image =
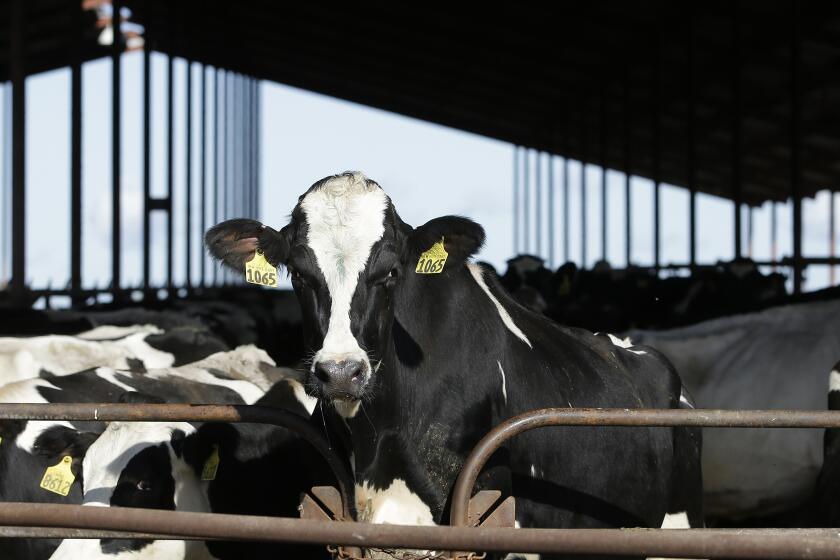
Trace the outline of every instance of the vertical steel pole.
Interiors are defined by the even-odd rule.
[[[751,260],[754,258],[753,247],[753,238],[754,230],[753,226],[754,222],[754,208],[748,205],[747,208],[748,213],[747,226],[748,229],[747,234],[747,246],[748,256]]]
[[[741,58],[740,19],[740,0],[732,0],[732,44],[730,60],[731,65],[733,102],[732,107],[732,168],[734,212],[734,243],[735,259],[742,258],[742,219],[741,215],[742,207],[742,118],[741,114],[742,108]]]
[[[12,291],[20,294],[26,286],[25,252],[26,248],[26,231],[25,220],[26,216],[25,151],[26,112],[25,107],[26,96],[25,53],[25,16],[26,4],[25,0],[11,0],[10,32],[10,74],[12,85],[12,144],[11,148],[12,158],[12,270],[11,285]]]
[[[601,256],[602,260],[607,261],[608,251],[608,207],[607,184],[607,135],[606,112],[606,87],[602,85],[600,104],[600,133],[599,144],[601,160],[601,196],[602,200],[601,215],[601,233],[602,239]]]
[[[829,244],[829,258],[834,259],[836,255],[836,213],[834,196],[834,192],[828,191],[829,213],[829,236],[828,240]],[[836,274],[835,264],[832,262],[829,268],[830,272],[830,285],[835,285],[835,272]]]
[[[167,178],[167,197],[168,201],[167,222],[167,287],[171,290],[174,284],[173,279],[173,265],[174,261],[173,250],[173,239],[174,185],[174,129],[173,125],[175,117],[174,104],[174,84],[173,57],[171,53],[167,55]]]
[[[200,203],[201,207],[199,244],[201,244],[200,257],[201,266],[200,273],[200,283],[202,287],[206,287],[206,257],[203,248],[203,236],[207,229],[206,219],[207,209],[206,159],[206,101],[207,91],[206,87],[207,69],[202,63],[201,68],[201,100],[200,109],[201,113],[200,122],[200,181],[201,199]]]
[[[535,153],[535,220],[536,232],[535,236],[536,248],[536,254],[542,258],[542,215],[543,211],[542,206],[542,154],[538,149]]]
[[[552,152],[548,156],[548,245],[548,258],[549,268],[553,270],[555,265],[555,183],[554,170],[555,158]]]
[[[121,21],[121,0],[112,0],[112,16],[113,42],[111,51],[112,67],[112,208],[112,290],[115,296],[121,288],[121,143],[121,64],[122,44]]]
[[[654,266],[658,273],[661,263],[661,221],[660,210],[661,188],[661,137],[662,117],[661,96],[660,92],[661,86],[662,44],[663,40],[662,21],[662,2],[657,2],[658,10],[658,24],[654,68],[653,90],[654,108],[653,149],[654,217]]]
[[[151,174],[151,75],[150,70],[151,54],[150,45],[147,40],[144,45],[143,64],[143,190],[144,194],[143,199],[143,285],[146,290],[150,290],[150,252],[151,240],[150,224]]]
[[[193,235],[192,226],[192,127],[192,62],[187,59],[186,64],[187,81],[186,86],[186,105],[185,109],[186,131],[185,145],[186,155],[185,159],[186,167],[186,191],[185,195],[186,231],[186,270],[185,281],[187,289],[192,287],[192,239]]]
[[[513,250],[514,256],[519,253],[519,211],[520,213],[519,204],[519,147],[516,145],[513,146]]]
[[[524,209],[523,214],[524,236],[523,234],[524,244],[522,253],[526,254],[530,252],[530,201],[529,190],[530,192],[529,176],[530,166],[529,149],[525,146],[523,156],[523,191],[524,195],[523,204]]]
[[[696,152],[696,96],[694,90],[694,77],[695,61],[693,13],[689,11],[688,20],[687,55],[687,94],[688,98],[687,109],[687,175],[689,191],[689,263],[692,270],[697,266],[697,241],[696,237],[697,231],[697,211],[696,207],[697,191]]]
[[[801,176],[801,117],[800,98],[801,42],[799,23],[800,4],[795,0],[791,0],[791,18],[790,57],[791,61],[790,76],[790,124],[791,128],[790,147],[790,172],[791,194],[793,206],[793,293],[800,293],[802,289],[802,274],[803,270],[802,251],[802,205],[800,184]]]
[[[252,217],[252,210],[250,205],[252,184],[251,179],[250,152],[251,147],[250,120],[252,110],[251,103],[251,93],[252,81],[249,77],[245,77],[243,84],[243,97],[242,95],[243,108],[242,112],[243,116],[242,126],[243,134],[242,162],[243,168],[243,208],[242,215],[248,217]]]
[[[257,85],[255,99],[255,142],[256,146],[254,151],[255,161],[255,205],[257,210],[256,219],[261,219],[259,212],[259,205],[261,201],[261,176],[260,172],[261,160],[261,93],[260,84],[258,80]]]
[[[219,204],[220,196],[220,177],[222,167],[220,141],[221,143],[220,124],[220,114],[221,106],[219,102],[219,98],[221,93],[221,87],[220,78],[223,72],[217,67],[214,72],[214,100],[213,104],[214,122],[213,159],[214,163],[213,206],[214,224],[222,222]],[[212,273],[212,280],[214,285],[218,284],[220,268],[218,264],[213,263]]]
[[[570,195],[569,180],[570,176],[569,171],[569,158],[567,154],[563,159],[563,240],[564,262],[571,262],[570,247],[570,208],[569,203]]]
[[[632,216],[631,167],[632,163],[631,154],[630,106],[630,87],[629,62],[628,66],[625,70],[625,74],[623,94],[623,129],[624,134],[623,149],[623,155],[625,174],[624,180],[625,200],[625,257],[626,267],[630,267],[632,256]]]
[[[588,186],[586,168],[588,157],[587,149],[588,137],[586,127],[586,120],[582,121],[583,129],[581,135],[582,146],[581,153],[580,185],[581,189],[581,269],[585,269],[587,264],[587,188]],[[585,119],[586,112],[585,110],[583,119]]]
[[[73,305],[81,304],[82,272],[82,161],[82,50],[84,27],[83,11],[79,5],[74,3],[69,7],[72,11],[71,40],[73,47],[73,56],[71,66],[71,222],[70,249],[71,259],[70,284]]]
[[[771,259],[773,263],[777,263],[778,261],[778,206],[775,201],[771,203]],[[774,264],[774,271],[777,270],[777,266]]]

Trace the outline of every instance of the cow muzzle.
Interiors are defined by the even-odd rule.
[[[314,364],[312,372],[322,394],[325,398],[333,400],[356,401],[360,399],[369,376],[368,371],[369,367],[365,361],[348,359],[340,361],[330,360],[323,360]]]

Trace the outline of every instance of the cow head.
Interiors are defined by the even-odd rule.
[[[420,254],[442,239],[448,255],[447,270],[457,267],[480,248],[484,239],[483,228],[466,218],[450,216],[435,219],[414,230],[401,220],[390,199],[377,183],[356,172],[347,172],[320,180],[301,196],[291,215],[290,223],[278,231],[253,220],[240,219],[223,222],[207,231],[205,241],[211,256],[240,271],[258,250],[275,266],[286,266],[302,310],[306,343],[312,353],[307,386],[317,397],[333,402],[340,414],[354,416],[360,401],[367,396],[371,378],[377,374],[390,337],[395,296],[405,275],[413,272]]]

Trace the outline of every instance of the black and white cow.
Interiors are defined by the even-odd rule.
[[[840,429],[834,428],[825,430],[824,441],[823,465],[817,481],[814,497],[817,505],[819,522],[825,527],[840,527]],[[840,361],[834,367],[830,374],[828,398],[828,410],[840,411]]]
[[[23,338],[6,337],[0,338],[0,385],[40,376],[47,377],[66,375],[95,367],[108,367],[138,371],[155,368],[176,367],[202,359],[214,353],[229,350],[224,343],[205,329],[188,326],[181,326],[165,332],[153,325],[141,325],[126,327],[104,325],[76,335],[51,335]]]
[[[658,331],[629,331],[630,339],[660,350],[677,368],[685,384],[702,408],[740,409],[825,409],[826,374],[840,358],[840,299],[774,307],[761,311],[711,320],[685,327]],[[754,517],[764,527],[768,517],[807,508],[822,464],[823,445],[822,432],[813,429],[757,430],[709,429],[704,431],[703,471],[706,515],[728,522],[743,522]],[[783,519],[772,523],[787,523]]]
[[[681,380],[668,362],[652,349],[623,346],[616,338],[563,327],[517,305],[482,268],[467,261],[484,243],[484,229],[468,219],[446,215],[414,229],[402,221],[381,186],[358,173],[349,172],[320,180],[301,196],[288,225],[277,231],[254,220],[236,218],[209,229],[204,240],[212,256],[239,271],[259,251],[273,264],[288,268],[302,309],[306,342],[312,354],[307,389],[334,406],[351,428],[357,481],[357,505],[362,519],[378,523],[435,524],[445,522],[451,488],[465,458],[478,439],[503,420],[529,410],[548,406],[677,408],[681,400]],[[483,484],[509,489],[517,498],[517,520],[523,527],[694,526],[701,525],[700,432],[684,429],[568,427],[531,431],[511,441],[496,457]],[[415,273],[420,257],[440,241],[449,255],[437,274]]]
[[[153,395],[174,402],[231,404],[252,404],[266,396],[266,389],[274,393],[279,390],[273,387],[283,375],[284,368],[275,368],[270,358],[263,351],[247,345],[230,352],[214,354],[195,364],[140,373],[103,368],[95,368],[73,374],[48,378],[32,378],[0,387],[0,403],[84,403],[117,402],[121,397],[130,401],[139,394]],[[82,460],[89,445],[106,426],[100,422],[37,421],[0,421],[0,501],[44,502],[78,504],[82,501]],[[54,540],[0,539],[0,558],[48,558],[59,542]],[[39,485],[47,467],[58,464],[62,457],[70,455],[73,459],[72,468],[77,480],[72,484],[66,498],[42,489]],[[314,399],[306,397],[310,409],[314,408]],[[301,387],[296,392],[305,397]]]
[[[134,507],[184,511],[297,517],[301,494],[316,485],[335,484],[334,478],[323,460],[309,443],[284,429],[260,425],[209,423],[198,427],[182,422],[156,423],[113,422],[89,447],[82,463],[85,476],[83,505],[106,507]],[[328,558],[325,547],[236,542],[120,540],[68,540],[62,542],[51,558],[57,560],[131,559],[170,560],[212,558]],[[305,417],[311,417],[315,403],[295,380],[279,380],[256,404],[284,408]],[[217,469],[212,481],[202,480],[202,471],[215,450],[218,455]],[[159,402],[140,393],[133,393],[133,402]]]

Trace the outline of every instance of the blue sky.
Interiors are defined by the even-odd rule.
[[[259,218],[274,226],[283,225],[298,196],[320,177],[344,170],[359,169],[378,181],[390,195],[404,220],[415,226],[443,214],[467,215],[485,226],[489,240],[479,257],[503,271],[505,261],[513,255],[512,206],[513,147],[506,143],[266,81],[262,85],[262,196]],[[29,77],[27,84],[27,257],[28,279],[33,286],[64,286],[69,278],[69,101],[70,71],[65,69]],[[86,286],[105,285],[110,281],[110,60],[98,60],[84,65],[83,177],[85,222],[83,228],[83,275]],[[123,57],[123,279],[138,285],[142,274],[142,84],[141,53],[129,53]],[[698,195],[698,256],[701,263],[733,258],[733,205],[721,198]],[[185,129],[184,122],[186,62],[175,60],[176,123],[175,128],[175,282],[184,278],[185,220],[183,214]],[[687,262],[687,191],[664,184],[662,194],[662,254],[664,262]],[[165,56],[153,56],[153,129],[152,194],[165,193],[166,167]],[[652,263],[652,183],[633,177],[633,262],[646,265]],[[608,259],[618,266],[624,265],[624,174],[607,171],[609,210]],[[828,192],[804,201],[804,254],[816,256],[828,254]],[[601,257],[601,168],[586,165],[588,181],[588,266]],[[580,262],[580,162],[570,161],[570,239],[572,260]],[[0,213],[2,229],[0,280],[8,274],[8,156],[0,157]],[[770,204],[754,211],[754,257],[770,259]],[[153,282],[164,283],[165,221],[156,218],[152,223]],[[778,205],[780,255],[790,253],[790,204]],[[823,287],[828,281],[827,267],[813,268],[808,273],[807,289]],[[556,197],[556,255],[562,258],[562,200],[559,191]],[[562,158],[541,156],[542,174],[547,177],[547,165],[554,165],[558,190],[562,182]],[[0,92],[0,130],[7,131],[9,86],[5,84]],[[194,274],[198,273],[200,249],[194,241]],[[547,253],[547,219],[543,219],[543,253]],[[8,137],[0,137],[1,154],[8,154]],[[532,186],[537,156],[529,155]],[[531,252],[535,252],[536,231],[531,231]],[[195,88],[194,106],[198,106],[199,93]],[[193,66],[195,81],[202,70]],[[194,240],[200,235],[196,221]],[[214,171],[208,162],[208,179]],[[544,193],[542,212],[547,215]]]

